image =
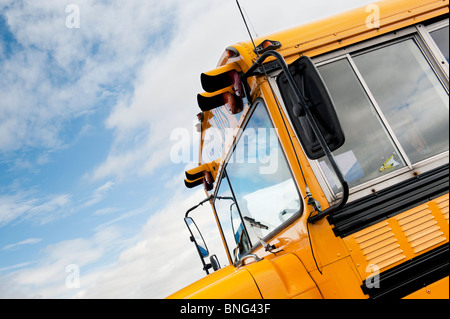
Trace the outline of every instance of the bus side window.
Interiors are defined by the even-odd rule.
[[[344,145],[334,153],[337,163],[352,188],[407,166],[411,168],[415,164],[428,160],[449,150],[449,106],[448,93],[414,38],[410,37],[360,51],[331,62],[324,62],[318,68],[327,86],[334,101],[337,113],[346,137]],[[326,159],[320,158],[319,163],[323,173],[334,192],[339,193],[338,185]],[[445,32],[445,28],[437,29]]]
[[[358,55],[353,58],[363,78],[393,130],[411,163],[414,164],[439,154],[449,149],[449,102],[447,93],[416,43],[412,38]]]
[[[350,187],[364,183],[385,174],[386,170],[379,170],[393,156],[397,164],[391,170],[396,170],[405,166],[399,151],[394,144],[367,94],[352,68],[350,61],[345,58],[334,62],[323,65],[318,68],[334,101],[337,113],[345,134],[346,140],[343,146],[334,152],[335,158]],[[327,158],[320,158],[319,163],[331,187],[335,192],[339,192],[337,179],[333,175]]]
[[[449,27],[448,25],[446,26],[430,32],[431,37],[432,37],[436,44],[438,46],[448,63],[449,61]]]

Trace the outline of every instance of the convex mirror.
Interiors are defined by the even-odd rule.
[[[191,236],[191,241],[196,245],[198,253],[202,259],[207,257],[209,256],[209,252],[205,242],[197,226],[194,221],[191,217],[185,217],[185,222],[190,232]]]

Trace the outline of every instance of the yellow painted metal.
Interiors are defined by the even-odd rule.
[[[366,279],[374,271],[384,271],[441,245],[449,241],[449,228],[448,217],[449,193],[440,197],[383,221],[344,238],[344,241],[362,279]]]
[[[268,299],[275,299],[279,298],[288,299],[295,298],[302,295],[309,295],[320,296],[320,293],[310,276],[297,256],[291,253],[282,254],[278,257],[271,256],[267,256],[264,260],[245,266],[252,276],[258,286],[263,298]]]
[[[203,73],[202,72],[202,77],[203,75],[210,76],[216,76],[233,70],[240,71],[241,71],[240,68],[239,64],[230,62],[231,63],[222,66]]]
[[[232,266],[228,266],[205,277],[198,281],[167,297],[169,299],[182,299],[186,298],[193,299],[261,299],[261,295],[250,273],[244,268],[236,269]]]
[[[449,0],[387,0],[377,2],[369,6],[360,7],[353,10],[277,33],[255,39],[255,43],[261,43],[266,37],[281,43],[281,48],[277,50],[289,63],[301,55],[307,55],[311,57],[347,46],[418,23],[449,12]],[[249,65],[256,56],[252,49],[251,41],[235,45]],[[377,10],[379,18],[374,20],[375,15],[371,14],[372,10]]]
[[[449,278],[448,276],[438,281],[426,286],[415,292],[403,298],[404,299],[449,299]]]
[[[322,274],[321,274],[316,270],[312,271],[311,274],[320,290],[324,299],[367,299],[368,295],[364,295],[360,287],[362,283],[361,279],[359,277],[352,261],[347,255],[345,258],[342,258],[321,268]]]
[[[194,175],[206,171],[210,172],[214,180],[216,179],[217,174],[219,165],[220,165],[221,160],[219,157],[219,159],[212,161],[208,163],[203,164],[189,170],[187,170],[187,173]]]

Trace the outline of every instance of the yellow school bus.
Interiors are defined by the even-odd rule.
[[[386,0],[325,19],[227,47],[214,70],[200,74],[204,92],[198,95],[198,126],[201,136],[198,167],[186,172],[185,185],[190,188],[202,185],[206,193],[204,203],[210,203],[227,259],[224,263],[207,249],[208,237],[204,239],[191,214],[198,205],[187,210],[185,220],[207,276],[173,294],[168,298],[301,298],[449,298],[449,0]]]

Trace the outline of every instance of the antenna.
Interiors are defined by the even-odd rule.
[[[237,4],[239,10],[245,25],[248,33],[252,42],[253,46],[255,50],[256,55],[259,57],[259,54],[257,50],[256,51],[256,46],[255,44],[251,33],[244,15],[243,12],[243,11],[239,3],[239,0],[236,0],[236,4]]]

